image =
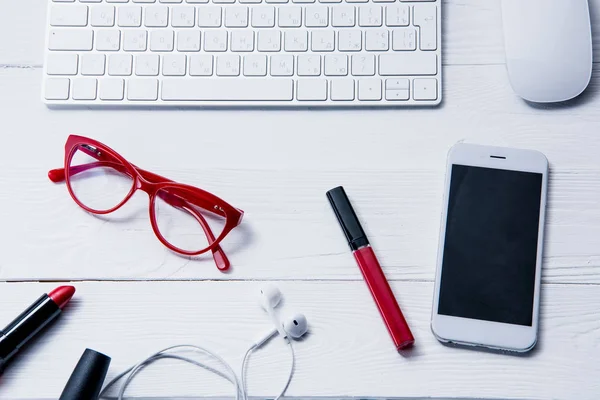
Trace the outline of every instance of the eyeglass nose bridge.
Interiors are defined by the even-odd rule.
[[[137,190],[141,190],[147,193],[150,197],[154,197],[159,188],[159,186],[162,184],[158,183],[154,183],[147,180],[140,176],[136,176],[134,186],[136,191]]]

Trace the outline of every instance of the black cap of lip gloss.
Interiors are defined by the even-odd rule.
[[[112,358],[91,349],[86,349],[81,357],[69,379],[59,399],[60,400],[97,400],[106,376]]]
[[[338,220],[350,247],[353,251],[370,244],[365,233],[345,192],[344,187],[340,186],[330,190],[326,194],[329,201]]]

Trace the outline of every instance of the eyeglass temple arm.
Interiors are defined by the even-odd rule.
[[[210,243],[213,244],[216,240],[216,239],[206,220],[202,214],[197,212],[191,207],[190,207],[184,205],[180,207],[187,211],[198,220],[202,228]],[[219,244],[217,244],[212,250],[213,258],[215,262],[218,269],[222,271],[228,270],[230,266],[230,262]],[[162,193],[158,195],[162,198]],[[173,196],[172,194],[166,194],[169,196]]]

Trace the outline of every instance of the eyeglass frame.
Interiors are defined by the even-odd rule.
[[[82,136],[71,134],[67,139],[65,146],[64,168],[54,169],[48,172],[48,176],[51,181],[56,183],[65,181],[70,195],[79,206],[92,214],[103,215],[111,213],[122,207],[133,195],[139,189],[149,194],[149,215],[152,228],[156,236],[167,248],[176,253],[188,256],[196,256],[212,250],[214,260],[219,270],[224,271],[229,269],[230,263],[220,245],[221,241],[236,227],[240,224],[243,218],[244,212],[221,199],[211,193],[190,185],[182,184],[140,168],[131,163],[118,153],[108,146],[96,140]],[[82,203],[74,193],[69,177],[94,167],[84,168],[72,174],[67,173],[73,168],[89,165],[93,163],[71,166],[71,161],[78,150],[101,162],[112,163],[105,158],[111,157],[117,161],[124,167],[124,171],[120,171],[113,165],[107,166],[132,177],[132,186],[129,192],[121,202],[109,210],[95,210]],[[155,208],[156,197],[160,197],[164,201],[176,208],[184,208],[180,205],[174,204],[183,202],[197,207],[226,219],[222,233],[216,239],[204,216],[189,206],[183,209],[193,215],[201,226],[209,242],[209,246],[199,251],[189,251],[179,248],[168,242],[160,232],[156,219]],[[169,193],[165,188],[172,188],[191,194],[192,198],[183,198],[178,194]],[[169,196],[162,196],[156,192],[161,191]]]

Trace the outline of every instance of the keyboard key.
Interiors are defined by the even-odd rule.
[[[332,26],[337,27],[351,27],[355,26],[355,6],[336,6],[331,8],[333,13],[332,18]]]
[[[348,74],[348,59],[347,55],[341,54],[336,54],[334,55],[326,55],[324,60],[325,66],[324,68],[326,76],[344,76]]]
[[[110,27],[114,26],[115,20],[115,6],[102,6],[98,5],[91,8],[91,25],[94,27]]]
[[[410,9],[408,5],[387,5],[386,8],[386,25],[391,27],[402,26],[408,26],[410,21]]]
[[[101,51],[118,51],[120,48],[120,31],[116,30],[99,30],[96,35],[96,50]]]
[[[173,50],[174,46],[174,32],[171,30],[155,30],[151,32],[150,39],[150,50],[158,52],[169,52]]]
[[[135,74],[139,76],[157,76],[159,72],[159,63],[160,57],[155,54],[143,54],[135,56]]]
[[[150,101],[158,99],[158,80],[154,79],[132,79],[128,81],[127,90],[127,99],[134,101]]]
[[[267,55],[248,55],[244,57],[244,76],[266,76],[267,68]]]
[[[239,7],[233,6],[235,7],[230,7],[226,8],[225,13],[225,27],[248,27],[248,7]]]
[[[219,55],[216,59],[216,74],[219,76],[240,76],[240,56],[236,55]]]
[[[199,7],[198,12],[198,23],[199,27],[220,27],[222,22],[222,12],[221,7],[205,6],[207,7]]]
[[[187,3],[194,4],[203,3],[207,3],[210,1],[206,0],[186,0]]]
[[[219,30],[215,30],[213,31],[207,31],[204,35],[204,50],[208,52],[223,52],[227,50],[227,31]]]
[[[162,74],[166,76],[184,76],[186,73],[186,56],[182,54],[170,54],[163,57]]]
[[[83,54],[81,57],[81,74],[85,76],[85,75],[94,76],[100,76],[105,74],[105,58],[106,58],[104,54],[95,54]]]
[[[195,27],[195,7],[180,6],[180,7],[173,8],[173,11],[171,15],[171,25],[174,27]]]
[[[48,55],[46,62],[46,73],[49,75],[76,75],[78,68],[78,58],[77,54],[59,53],[52,53]]]
[[[328,26],[328,7],[324,6],[309,6],[311,7],[306,7],[305,12],[305,27],[324,27]]]
[[[266,3],[288,3],[288,0],[265,0]]]
[[[194,55],[190,56],[190,76],[208,76],[212,75],[213,69],[213,55],[203,55]]]
[[[250,30],[234,30],[231,35],[231,51],[238,52],[250,52],[254,50],[254,32]]]
[[[262,0],[239,0],[239,3],[244,4],[258,4],[262,2]]]
[[[285,31],[285,45],[284,47],[285,51],[308,51],[308,31]]]
[[[359,26],[372,27],[382,26],[382,6],[363,6],[359,8]]]
[[[359,79],[358,82],[358,100],[373,101],[381,100],[382,98],[381,79]]]
[[[199,30],[187,30],[178,32],[177,37],[177,51],[184,52],[196,52],[200,50],[201,34]]]
[[[420,49],[426,51],[437,50],[437,7],[432,4],[428,5],[422,5],[414,8],[414,25],[419,26],[420,38]]]
[[[264,7],[254,7],[252,10],[252,19],[251,21],[252,27],[275,27],[275,8],[271,6],[266,6]],[[280,14],[284,12],[283,10],[280,10]]]
[[[365,35],[365,49],[368,51],[387,51],[389,48],[389,39],[388,30],[383,30],[378,29],[374,30],[368,30]]]
[[[144,30],[125,30],[123,34],[123,51],[145,51],[147,47],[147,32]]]
[[[260,30],[257,35],[257,47],[258,51],[263,52],[277,52],[281,50],[281,32],[274,30]]]
[[[132,56],[128,54],[114,54],[109,56],[108,69],[108,74],[114,76],[127,76],[131,75],[132,71]]]
[[[348,3],[366,3],[370,0],[344,0]]]
[[[371,54],[362,54],[358,55],[352,55],[352,75],[357,76],[371,76],[375,75],[375,56]]]
[[[354,100],[354,80],[350,79],[335,79],[331,81],[331,92],[330,96],[332,100],[337,101],[349,101]]]
[[[298,58],[297,71],[299,76],[319,76],[321,73],[321,56],[317,55],[299,55]]]
[[[437,80],[431,78],[429,79],[415,79],[413,82],[413,96],[415,100],[437,100]]]
[[[45,99],[50,100],[67,100],[69,97],[70,80],[67,78],[47,78],[45,82],[44,95]]]
[[[118,17],[117,22],[120,27],[141,27],[142,10],[141,6],[123,6],[118,9]]]
[[[338,50],[343,51],[358,51],[362,50],[362,35],[361,31],[353,30],[341,30],[338,35]]]
[[[302,8],[298,7],[287,7],[279,9],[279,23],[278,21],[280,27],[300,27],[302,20]]]
[[[109,78],[100,80],[99,85],[99,98],[102,100],[123,100],[124,96],[124,83],[123,79],[117,79]]]
[[[270,57],[271,61],[271,67],[270,72],[272,76],[292,76],[294,72],[294,57],[291,55],[274,55]]]
[[[322,101],[327,100],[327,79],[299,79],[297,82],[297,100],[302,101]]]
[[[168,23],[168,12],[169,10],[167,6],[151,6],[146,8],[145,13],[145,27],[167,27]]]
[[[88,7],[84,5],[52,5],[50,11],[50,26],[63,26],[82,27],[87,25],[88,18]]]
[[[108,3],[125,3],[129,2],[129,0],[104,0]]]
[[[295,3],[315,3],[315,0],[291,0]]]
[[[72,80],[72,98],[75,100],[95,100],[96,98],[97,83],[96,79],[92,78],[77,78]]]
[[[416,30],[412,28],[398,28],[393,30],[392,45],[392,49],[395,51],[412,51],[416,50]]]
[[[404,101],[409,100],[410,84],[410,80],[401,78],[399,79],[387,79],[385,82],[385,96],[386,100],[397,101]]]
[[[291,101],[293,93],[293,80],[288,78],[266,79],[252,79],[224,78],[212,80],[196,79],[191,80],[183,78],[172,78],[165,79],[162,85],[162,99],[166,101],[283,101]]]
[[[51,29],[49,35],[49,50],[85,51],[89,51],[92,50],[93,36],[93,31],[90,29],[73,30],[73,29],[66,28],[64,29]]]
[[[311,51],[327,51],[329,52],[334,50],[334,42],[335,42],[333,30],[316,30],[312,32],[311,39]]]
[[[154,3],[157,1],[155,0],[132,0],[134,4],[135,3]],[[94,0],[97,1],[102,1],[100,0]]]
[[[159,0],[160,3],[174,3],[172,4],[178,3],[182,3],[182,0]]]
[[[409,52],[405,53],[383,54],[379,56],[379,74],[384,76],[395,75],[435,75],[437,72],[437,55],[433,53]]]

